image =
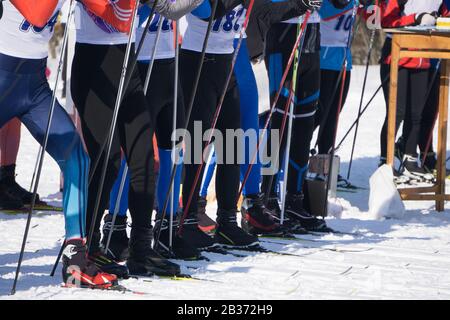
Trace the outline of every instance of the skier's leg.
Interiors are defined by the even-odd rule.
[[[426,101],[426,97],[428,89],[429,71],[430,70],[412,69],[409,72],[410,76],[409,76],[407,105],[405,121],[403,131],[403,135],[405,142],[405,153],[403,161],[404,173],[413,177],[418,177],[422,179],[429,180],[433,180],[433,175],[423,168],[418,165],[417,148],[419,137],[423,111]]]
[[[83,148],[82,143],[70,118],[61,106],[57,103],[55,107],[52,123],[49,134],[47,150],[46,150],[59,165],[64,176],[64,185],[63,204],[65,217],[66,233],[66,239],[80,238],[84,238],[86,234],[85,225],[86,214],[87,182],[89,164],[89,160]],[[47,121],[48,109],[51,104],[52,93],[48,87],[35,99],[34,105],[30,111],[20,117],[21,120],[38,142],[43,142]]]
[[[218,207],[217,216],[217,227],[215,235],[215,240],[225,246],[234,247],[251,247],[258,244],[257,237],[249,234],[240,228],[237,223],[237,206],[239,187],[240,168],[239,161],[243,161],[239,155],[242,150],[237,150],[241,146],[239,142],[244,143],[246,141],[239,141],[242,137],[232,134],[237,132],[241,125],[240,114],[240,103],[238,86],[235,78],[233,77],[228,87],[228,90],[223,103],[221,112],[217,124],[217,129],[222,132],[223,140],[223,146],[216,145],[216,151],[218,160],[216,176],[216,191]],[[225,65],[223,69],[228,71],[224,61]],[[221,164],[220,159],[224,161]]]
[[[200,193],[200,197],[206,199],[208,193],[208,189],[214,175],[214,172],[216,168],[216,155],[214,151],[212,151],[207,162],[205,172],[202,179],[201,184]]]
[[[30,204],[32,195],[18,184],[15,179],[16,174],[15,172],[17,156],[19,150],[20,140],[21,123],[19,119],[15,118],[4,125],[0,130],[0,208],[21,208],[24,203]]]
[[[245,138],[242,142],[244,145],[243,155],[244,164],[240,165],[241,179],[243,179],[249,167],[257,147],[260,133],[259,131],[258,104],[258,90],[256,81],[249,57],[246,40],[244,40],[238,55],[234,72],[239,90],[240,102],[241,126],[246,136],[248,135],[249,139]],[[273,212],[269,210],[265,207],[263,199],[264,197],[260,190],[261,176],[261,163],[258,155],[257,155],[243,190],[244,199],[242,203],[241,212],[243,217],[242,224],[244,229],[248,232],[254,234],[272,232],[279,227],[272,218]]]
[[[241,126],[244,131],[258,138],[259,136],[258,109],[258,90],[256,80],[249,57],[246,39],[242,43],[237,59],[234,73],[236,78],[239,89],[241,117]],[[243,191],[244,196],[259,194],[260,190],[261,174],[261,164],[258,156],[250,172],[246,184]],[[254,152],[256,151],[257,141],[245,141],[244,152],[245,162],[240,169],[242,178],[246,172],[252,159]]]
[[[333,141],[334,137],[337,119],[337,115],[336,115],[340,100],[339,94],[336,94],[332,101],[326,99],[327,95],[332,96],[331,88],[334,88],[333,84],[337,82],[339,78],[340,71],[322,70],[321,73],[321,77],[325,75],[325,78],[321,78],[321,83],[320,104],[319,109],[326,108],[325,103],[329,103],[329,108],[328,113],[325,109],[326,115],[326,119],[322,128],[320,128],[319,134],[320,138],[318,143],[319,147],[319,153],[324,154],[328,153],[333,145]],[[342,104],[343,109],[348,94],[350,83],[351,72],[347,70],[346,80],[344,86],[344,94]]]
[[[422,114],[422,119],[419,137],[419,146],[421,154],[420,161],[426,160],[423,164],[425,169],[431,172],[436,168],[437,159],[433,144],[433,130],[435,126],[438,110],[439,86],[440,72],[435,77],[435,70],[431,68],[428,86],[431,86],[426,104]]]
[[[271,27],[268,33],[266,44],[266,55],[265,62],[268,73],[269,80],[270,100],[272,104],[280,84],[285,67],[289,58],[290,53],[296,40],[296,29],[294,25],[284,23],[280,23]],[[292,71],[290,71],[286,79],[283,92],[278,101],[271,119],[270,130],[280,130],[282,122],[284,109],[287,100],[286,91],[289,87],[292,80]],[[278,178],[278,173],[271,175],[264,175],[261,189],[269,196],[268,207],[280,213],[276,193]],[[267,154],[270,154],[272,158],[278,154],[278,161],[283,153],[283,142],[276,151],[269,148],[272,144],[271,139],[271,134],[269,133],[267,139]]]
[[[407,135],[404,135],[405,141],[405,154],[416,155],[419,136],[423,110],[425,106],[425,100],[428,87],[429,70],[411,70],[409,82],[408,102],[407,109],[408,110],[406,120],[404,126],[404,131]]]
[[[19,149],[21,129],[21,123],[19,119],[15,118],[11,120],[0,129],[0,171],[6,166],[15,166]]]
[[[390,65],[386,64],[381,64],[380,69],[380,73],[381,79],[389,79],[383,83],[383,92],[385,100],[386,106],[386,114],[385,119],[380,135],[380,146],[381,148],[380,165],[386,163],[387,149],[387,133],[388,119],[389,97],[389,83]],[[396,133],[398,130],[399,126],[404,119],[405,115],[406,105],[406,98],[408,78],[408,74],[406,68],[399,68],[398,85],[397,105],[396,126]]]
[[[211,55],[207,54],[203,66],[202,74],[199,84],[190,120],[187,129],[187,136],[184,163],[185,174],[182,193],[183,199],[183,206],[185,213],[187,210],[187,216],[182,227],[182,237],[192,246],[200,250],[209,250],[217,245],[214,240],[203,232],[199,232],[197,216],[198,210],[198,203],[200,187],[200,180],[194,187],[194,183],[197,172],[203,156],[203,150],[205,146],[203,142],[203,133],[210,128],[212,119],[219,100],[220,90],[223,89],[225,80],[217,76],[219,74],[226,74],[226,70],[221,69],[218,61],[215,61],[217,55]],[[186,107],[189,103],[189,100],[192,93],[195,74],[195,70],[200,54],[192,51],[185,50],[181,50],[180,59],[180,73]],[[192,191],[192,198],[188,207],[188,201]],[[200,177],[205,173],[201,170]]]

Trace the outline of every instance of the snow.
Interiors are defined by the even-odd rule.
[[[375,219],[368,211],[369,190],[362,190],[356,193],[340,193],[331,205],[332,216],[327,219],[328,224],[336,229],[357,234],[346,235],[303,236],[301,241],[278,240],[274,243],[262,242],[267,248],[299,255],[295,257],[270,254],[253,253],[244,258],[207,253],[211,262],[179,262],[183,267],[183,271],[196,277],[213,281],[188,280],[178,281],[155,279],[121,281],[126,287],[146,294],[140,295],[136,294],[61,288],[60,268],[55,277],[48,277],[64,234],[62,214],[48,214],[40,213],[33,216],[25,257],[16,295],[9,296],[27,215],[0,215],[0,299],[393,299],[450,299],[450,215],[448,209],[443,213],[437,213],[432,202],[405,202],[407,211],[402,219]],[[386,112],[381,92],[362,119],[357,144],[351,179],[354,184],[369,189],[369,176],[377,169],[379,147],[379,132]],[[38,150],[38,146],[24,128],[18,163],[18,181],[24,186],[29,186]],[[343,134],[354,120],[358,111],[364,68],[356,67],[352,75],[350,94],[341,117],[339,136]],[[39,193],[43,196],[51,195],[52,200],[59,189],[59,171],[56,163],[47,156],[43,170]],[[379,85],[379,67],[371,67],[366,97],[367,101]],[[346,175],[351,147],[351,136],[338,152],[341,159],[341,172]],[[262,93],[268,87],[261,64],[256,71]],[[261,110],[268,107],[267,96],[261,96]],[[214,204],[207,211],[214,217]]]

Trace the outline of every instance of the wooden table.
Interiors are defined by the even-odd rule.
[[[431,200],[436,201],[436,210],[440,212],[444,210],[444,204],[446,200],[450,200],[450,195],[446,194],[445,186],[446,174],[447,127],[448,119],[449,79],[450,64],[449,66],[450,52],[450,32],[434,30],[414,29],[401,29],[385,29],[386,32],[392,34],[392,56],[390,76],[390,87],[388,121],[388,129],[387,164],[393,166],[394,162],[395,132],[397,101],[398,67],[400,58],[428,58],[441,59],[441,66],[438,131],[438,147],[437,176],[436,183],[432,186],[427,187],[407,188],[398,189],[403,200]]]

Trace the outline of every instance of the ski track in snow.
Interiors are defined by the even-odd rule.
[[[8,295],[11,288],[26,220],[26,215],[8,215],[0,213],[0,299],[318,299],[426,299],[450,299],[450,215],[448,210],[443,213],[436,213],[432,202],[406,202],[408,211],[403,220],[374,220],[368,213],[368,189],[355,193],[339,193],[334,206],[335,216],[328,218],[329,225],[337,230],[361,233],[357,236],[345,235],[302,236],[303,241],[271,240],[265,239],[263,245],[269,249],[301,255],[297,257],[260,253],[248,253],[245,258],[209,253],[204,254],[212,261],[180,262],[183,272],[189,273],[198,278],[212,280],[216,282],[195,280],[174,281],[165,279],[134,279],[122,281],[123,286],[146,294],[141,295],[80,289],[66,289],[61,287],[60,267],[55,278],[48,277],[64,233],[63,214],[38,213],[33,216],[26,252],[16,295],[12,297]],[[351,180],[356,185],[369,188],[368,179],[377,167],[379,148],[379,132],[386,112],[381,91],[372,105],[362,117]],[[341,117],[338,140],[356,118],[363,79],[364,67],[356,67],[353,72],[350,93]],[[29,186],[38,150],[38,146],[24,128],[18,163],[18,181],[24,186]],[[53,199],[59,188],[59,170],[55,162],[46,156],[39,191],[42,196]],[[268,109],[267,88],[263,65],[256,67],[261,91],[261,109]],[[380,84],[378,67],[371,67],[366,94],[366,102]],[[338,153],[341,157],[341,172],[346,176],[351,146],[352,134]],[[212,206],[207,211],[213,216],[216,209]]]

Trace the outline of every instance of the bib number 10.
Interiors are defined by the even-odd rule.
[[[231,11],[223,17],[216,20],[213,26],[212,31],[215,32],[219,32],[222,30],[225,32],[230,32],[232,31],[237,32],[240,30],[241,26],[238,22],[244,12],[244,8],[241,8],[241,9],[237,11],[233,10]]]
[[[335,28],[336,31],[340,31],[343,29],[344,31],[348,31],[351,29],[352,25],[353,16],[351,15],[344,15],[340,17],[339,18],[337,24]]]

